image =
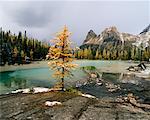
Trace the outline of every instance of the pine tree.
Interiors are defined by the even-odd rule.
[[[108,49],[106,55],[107,60],[110,60],[110,51]]]
[[[76,59],[77,57],[78,59],[78,50],[75,50],[74,54]]]
[[[84,50],[80,49],[80,51],[79,49],[77,53],[78,55],[78,59],[83,59],[84,57]]]
[[[139,60],[141,58],[139,57],[143,58],[142,57],[141,55],[140,57],[140,52],[138,48],[136,46],[135,51],[134,61],[135,60]]]
[[[25,31],[23,43],[23,48],[25,53],[27,53],[27,38],[26,31]]]
[[[17,47],[15,47],[14,50],[14,57],[17,57],[18,51]]]
[[[124,53],[123,49],[120,53],[120,59],[123,60],[124,60]]]
[[[115,60],[117,57],[117,50],[114,50],[111,55],[112,55],[112,59]]]
[[[104,47],[103,53],[103,57],[106,61],[107,58],[107,55],[106,50]]]
[[[57,33],[56,38],[53,40],[52,41],[53,45],[50,47],[49,52],[49,53],[51,60],[49,63],[50,68],[56,72],[53,75],[54,77],[59,79],[60,81],[61,79],[60,86],[62,91],[64,91],[64,78],[71,75],[71,73],[70,69],[74,68],[76,65],[71,63],[73,60],[74,56],[71,51],[72,51],[71,45],[71,41],[69,40],[70,34],[70,33],[67,28],[66,25],[63,30],[61,32]]]
[[[100,50],[99,55],[99,59],[102,60],[102,55]]]
[[[124,56],[124,60],[128,60],[128,53],[125,49],[124,51],[124,55],[122,56]]]
[[[95,59],[99,59],[99,50],[97,49],[95,57]]]
[[[21,57],[24,58],[25,56],[25,54],[23,50],[21,50]]]
[[[30,57],[32,61],[33,59],[33,50],[31,48],[30,53]]]
[[[7,61],[9,65],[16,63],[20,64],[22,61],[21,52],[23,51],[26,56],[30,57],[30,52],[32,48],[33,54],[33,59],[35,59],[44,58],[48,52],[48,50],[49,46],[46,46],[45,43],[42,43],[37,40],[36,43],[37,41],[37,46],[35,46],[35,42],[34,39],[30,38],[29,39],[26,35],[26,31],[25,30],[25,34],[23,37],[21,32],[20,31],[18,35],[12,34],[11,35],[10,29],[8,32],[2,31],[2,27],[0,30],[0,56],[1,60],[0,61],[0,65],[5,65],[5,64]],[[13,62],[12,60],[13,58]]]
[[[132,47],[131,52],[131,59],[134,60],[135,56],[135,47]]]
[[[84,59],[84,50],[81,50],[80,55],[81,53],[81,59]]]
[[[77,53],[77,58],[80,59],[81,57],[81,50],[78,50]]]
[[[86,47],[83,51],[83,58],[86,59],[88,58],[88,49]]]
[[[88,59],[93,59],[93,56],[92,51],[90,46],[88,49]]]
[[[147,61],[148,61],[149,58],[148,49],[145,49],[143,53],[143,59]]]

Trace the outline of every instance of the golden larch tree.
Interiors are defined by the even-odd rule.
[[[69,38],[70,38],[71,33],[69,32],[67,27],[65,26],[62,31],[56,34],[56,38],[52,40],[51,39],[52,45],[49,50],[50,62],[48,63],[51,69],[55,71],[53,75],[53,77],[57,78],[58,79],[62,81],[59,82],[59,86],[60,86],[62,91],[64,91],[64,78],[73,74],[71,72],[70,70],[75,67],[76,67],[76,64],[73,64],[72,62],[74,59],[73,48],[71,46],[71,42]]]
[[[13,50],[14,56],[16,58],[18,54],[19,51],[18,50],[16,46]]]
[[[88,49],[86,47],[83,51],[83,55],[84,59],[87,59],[88,57]]]
[[[95,57],[95,59],[99,59],[99,50],[97,49]]]

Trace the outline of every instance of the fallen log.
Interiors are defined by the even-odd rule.
[[[138,103],[135,96],[134,97],[132,93],[130,93],[126,96],[128,97],[121,97],[117,98],[115,102],[118,103],[122,104],[127,103],[128,103],[135,107],[141,108],[144,109],[142,108],[146,109],[149,109],[150,111],[150,105],[148,104]]]
[[[137,107],[142,108],[150,109],[150,105],[149,104],[145,104],[139,103],[137,101],[131,92],[129,95],[128,93],[127,99],[128,97],[128,102]]]

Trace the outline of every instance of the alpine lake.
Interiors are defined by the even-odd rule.
[[[79,66],[73,70],[72,71],[73,76],[65,78],[65,84],[66,88],[70,87],[71,86],[75,87],[77,82],[80,82],[81,86],[76,88],[85,93],[91,94],[95,96],[100,98],[107,97],[116,97],[122,95],[122,96],[126,95],[131,92],[135,95],[139,96],[140,98],[145,100],[145,102],[150,102],[150,80],[130,74],[121,73],[121,71],[117,73],[111,72],[107,72],[100,69],[103,68],[109,68],[109,66],[117,65],[118,64],[123,65],[127,63],[129,61],[111,61],[91,60],[78,60],[74,62]],[[35,68],[21,70],[17,70],[8,72],[1,72],[0,75],[0,94],[6,94],[10,93],[15,90],[20,89],[38,87],[44,87],[49,88],[53,86],[58,81],[56,80],[52,77],[53,71],[49,69],[48,65],[47,67]],[[87,83],[89,77],[82,68],[87,66],[93,66],[96,68],[96,72],[100,75],[100,79],[104,80],[103,81],[103,85],[99,85],[94,82]],[[115,91],[109,91],[106,85],[104,85],[104,81],[106,83],[114,85],[119,86],[119,89]],[[115,69],[119,69],[121,68],[117,68]]]

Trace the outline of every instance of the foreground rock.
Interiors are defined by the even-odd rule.
[[[94,99],[77,95],[78,94],[67,92],[46,92],[48,93],[27,94],[22,94],[22,93],[6,95],[0,96],[0,105],[1,103],[0,112],[0,119],[3,120],[130,120],[128,119],[137,120],[149,120],[150,116],[150,110],[148,109],[136,108],[138,107],[131,105],[133,104],[124,104],[111,99]],[[46,106],[45,103],[47,101],[58,101],[62,103],[61,105],[57,105],[52,107]]]

